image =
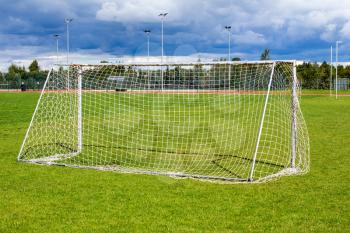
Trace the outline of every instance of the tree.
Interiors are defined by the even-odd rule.
[[[38,64],[37,60],[33,60],[29,67],[28,66],[29,71],[26,75],[25,79],[30,80],[34,83],[35,82],[39,80],[45,79],[45,74],[41,71],[40,70],[39,64]]]
[[[329,89],[330,78],[330,67],[325,60],[320,67],[318,69],[318,73],[316,78],[316,82],[318,84],[316,85],[317,89]]]
[[[270,60],[270,50],[266,48],[261,55],[260,60]]]
[[[29,71],[32,73],[38,73],[40,70],[40,68],[38,64],[37,60],[33,60],[29,67]]]
[[[11,64],[8,69],[8,73],[6,75],[6,79],[12,79],[20,77],[20,78],[24,78],[26,75],[26,71],[24,67],[21,67],[14,64]]]
[[[241,61],[241,58],[237,57],[235,57],[231,59],[233,60],[231,61]]]

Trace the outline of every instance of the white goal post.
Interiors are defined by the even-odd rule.
[[[145,64],[74,65],[52,69],[47,78],[18,156],[18,161],[50,165],[58,165],[133,173],[151,174],[193,178],[218,182],[236,183],[247,182],[255,183],[268,181],[281,176],[307,173],[309,169],[309,141],[307,129],[300,107],[298,92],[299,88],[296,71],[296,63],[292,61],[258,61],[256,62],[233,62]]]

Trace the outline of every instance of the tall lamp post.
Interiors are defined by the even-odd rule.
[[[56,62],[58,66],[59,60],[59,41],[60,35],[56,34],[54,35],[53,36],[56,41]]]
[[[225,30],[229,31],[228,32],[228,61],[231,61],[231,26],[225,26]]]
[[[231,62],[231,26],[225,26],[225,30],[229,31],[228,32],[228,62]],[[230,91],[231,87],[230,89],[231,75],[231,64],[229,64],[228,80],[228,88]]]
[[[69,42],[69,25],[72,21],[74,19],[68,18],[66,18],[65,21],[66,25],[67,37],[67,64],[68,68],[67,75],[67,89],[70,90],[70,79],[69,62],[69,49],[70,51]]]
[[[145,29],[144,32],[146,34],[147,38],[147,62],[149,62],[150,50],[150,36],[151,30],[149,29]],[[148,87],[150,90],[150,82],[149,67],[148,70]]]
[[[69,24],[74,20],[71,18],[66,18],[65,21],[66,25],[67,37],[67,66],[69,63],[69,58],[70,46],[69,42],[70,44],[69,37]]]
[[[163,64],[164,48],[164,21],[165,17],[169,14],[167,13],[161,13],[162,14],[159,14],[160,19],[161,17],[161,64]],[[163,67],[161,67],[161,88],[162,92],[164,88],[163,75]]]
[[[343,41],[336,41],[336,78],[335,82],[336,100],[338,97],[338,54],[339,44],[343,43],[341,42]]]
[[[146,34],[147,38],[147,59],[149,62],[150,50],[150,36],[151,30],[149,29],[145,29],[144,32]]]
[[[160,19],[161,17],[161,58],[163,62],[164,50],[164,20],[168,13],[162,13],[160,14],[159,15]]]

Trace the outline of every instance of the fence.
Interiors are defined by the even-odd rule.
[[[341,90],[349,90],[349,78],[338,78],[337,82],[337,86],[335,82],[334,83],[334,89],[338,88],[336,89]]]
[[[8,81],[10,80],[3,80],[5,81],[0,81],[0,91],[17,91],[21,90],[24,91],[31,90],[29,91],[37,90],[41,90],[43,87],[45,80],[14,80]]]

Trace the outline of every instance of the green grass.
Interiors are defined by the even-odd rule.
[[[83,147],[82,151],[68,158],[55,159],[55,163],[113,169],[126,169],[138,172],[152,172],[234,179],[247,180],[251,166],[265,100],[265,95],[184,94],[136,94],[111,92],[105,93],[89,93],[85,92],[82,100],[83,128]],[[68,155],[77,151],[77,125],[77,106],[71,103],[73,99],[77,99],[75,94],[50,92],[44,94],[20,158],[25,160],[46,158],[50,156],[61,155]],[[269,99],[261,141],[257,155],[253,179],[255,180],[278,172],[290,166],[290,138],[291,132],[290,101],[290,97],[285,95],[272,95]],[[299,147],[302,155],[308,149]],[[300,127],[297,132],[305,130]],[[302,119],[297,119],[300,124]]]
[[[39,95],[35,93],[0,93],[0,232],[219,232],[350,232],[350,98],[342,97],[337,100],[329,97],[306,96],[302,98],[302,106],[309,130],[311,146],[311,172],[305,176],[285,177],[270,183],[255,185],[222,185],[191,180],[175,180],[171,178],[156,176],[123,174],[86,169],[40,166],[16,162],[16,157]]]
[[[330,90],[322,89],[305,89],[301,90],[301,92],[303,95],[330,95]],[[350,95],[350,90],[339,90],[338,93],[340,95]],[[332,95],[335,95],[335,90],[332,90]]]

